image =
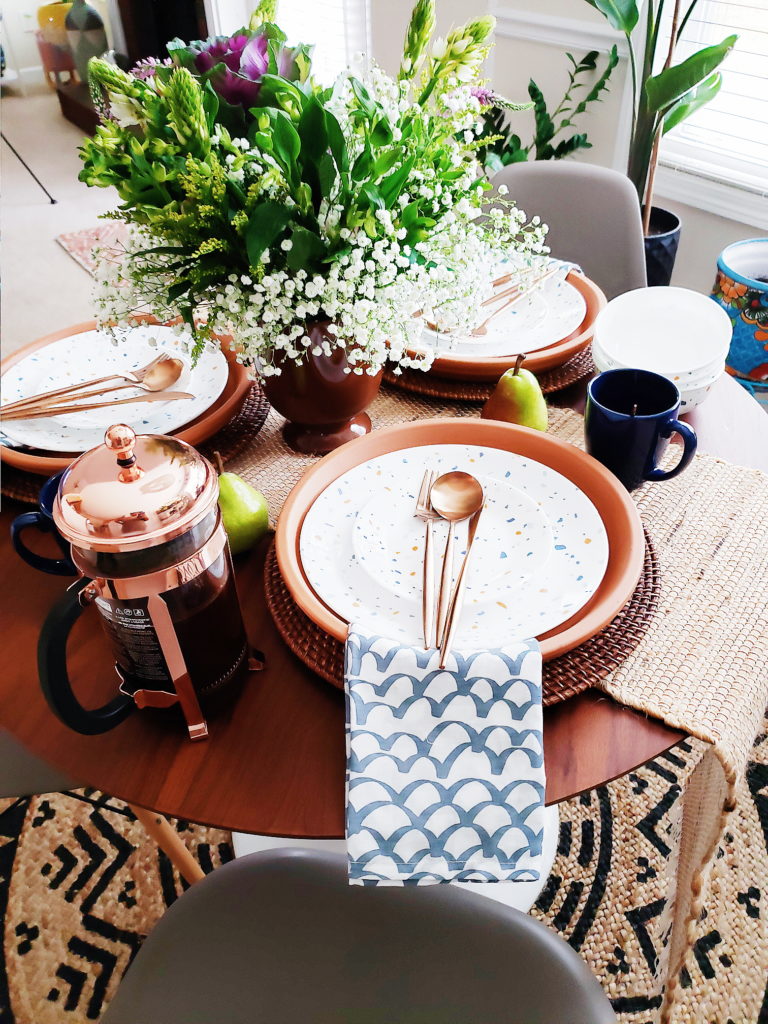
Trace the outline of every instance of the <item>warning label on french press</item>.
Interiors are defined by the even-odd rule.
[[[159,640],[148,611],[146,599],[131,601],[111,601],[100,596],[95,602],[104,621],[105,629],[112,644],[114,653],[119,666],[126,674],[148,681],[169,682],[169,676]]]

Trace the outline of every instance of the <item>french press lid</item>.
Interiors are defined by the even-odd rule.
[[[211,464],[189,445],[176,438],[158,434],[136,435],[132,428],[124,424],[116,424],[106,430],[104,444],[90,450],[73,462],[62,478],[53,509],[54,522],[62,535],[77,548],[99,551],[131,551],[160,545],[188,531],[204,518],[216,503],[218,495],[218,477]]]

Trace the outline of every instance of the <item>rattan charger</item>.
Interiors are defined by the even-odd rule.
[[[602,632],[574,650],[543,664],[543,704],[550,705],[564,701],[591,687],[618,667],[639,644],[658,606],[660,590],[660,576],[657,556],[649,533],[644,529],[646,546],[642,574],[631,599],[611,623]],[[293,599],[281,576],[273,543],[268,553],[265,566],[265,590],[266,602],[279,633],[286,644],[308,667],[334,686],[343,689],[344,644],[330,636],[308,618]]]
[[[419,370],[405,369],[400,375],[388,370],[384,372],[383,379],[390,385],[398,389],[435,398],[460,401],[485,402],[495,389],[495,384],[442,378]],[[536,374],[543,393],[550,394],[561,390],[593,374],[595,369],[589,345],[560,366],[550,370],[542,371]]]

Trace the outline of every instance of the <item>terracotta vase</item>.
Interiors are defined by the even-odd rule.
[[[371,431],[371,421],[365,410],[378,393],[381,381],[381,372],[375,375],[344,373],[348,364],[345,349],[336,347],[330,355],[315,355],[308,349],[306,360],[299,364],[285,358],[276,360],[281,371],[280,375],[264,378],[264,389],[270,403],[287,421],[283,429],[283,436],[291,448],[304,454],[324,454],[355,438]],[[336,345],[336,338],[327,332],[328,320],[311,325],[307,332],[313,343],[312,347],[326,339]]]

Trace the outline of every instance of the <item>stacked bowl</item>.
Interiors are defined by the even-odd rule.
[[[701,403],[724,371],[732,330],[730,319],[723,309],[705,295],[685,289],[674,287],[650,287],[627,292],[611,300],[596,318],[592,351],[594,362],[599,371],[621,368],[644,369],[658,373],[675,383],[681,395],[681,409],[689,411]]]

